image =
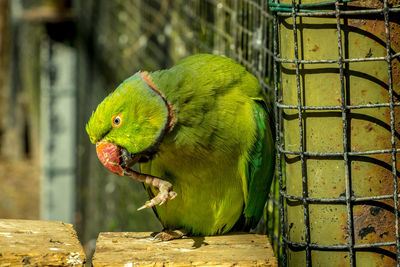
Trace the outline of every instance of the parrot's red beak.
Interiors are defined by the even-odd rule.
[[[96,149],[97,155],[100,161],[107,169],[116,174],[124,177],[124,173],[120,160],[121,149],[118,145],[102,140],[96,143]]]
[[[155,153],[149,153],[147,154],[143,153],[133,154],[129,153],[126,149],[115,144],[104,140],[96,142],[96,149],[98,157],[100,161],[107,169],[116,174],[122,176],[129,176],[129,168],[138,162],[146,162],[152,158]]]

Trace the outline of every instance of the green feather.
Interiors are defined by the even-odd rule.
[[[256,122],[257,132],[257,137],[249,154],[249,161],[246,170],[246,179],[249,186],[248,200],[245,206],[244,214],[246,219],[246,223],[250,228],[254,228],[261,217],[263,213],[264,208],[273,178],[275,160],[273,134],[269,129],[272,128],[269,115],[264,104],[256,102],[254,106],[254,117]]]

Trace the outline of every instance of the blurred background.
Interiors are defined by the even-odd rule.
[[[139,70],[151,71],[170,67],[178,60],[189,55],[202,52],[224,55],[236,59],[257,77],[265,90],[271,92],[270,84],[272,73],[272,18],[267,12],[266,1],[194,0],[0,0],[0,115],[0,218],[59,220],[73,223],[87,252],[93,250],[98,233],[102,231],[159,231],[161,227],[151,210],[135,211],[147,200],[142,185],[130,179],[115,176],[106,170],[98,161],[95,150],[85,132],[85,124],[98,103],[122,81]]]

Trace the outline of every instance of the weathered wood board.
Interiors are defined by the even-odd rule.
[[[74,230],[71,224],[59,222],[28,220],[22,220],[0,219],[0,266],[48,266],[84,266],[86,259],[85,254]]]
[[[123,233],[119,232],[106,232],[100,233],[96,245],[96,250],[92,261],[93,267],[108,266],[272,266],[278,266],[270,244],[266,236],[253,234],[241,233],[234,233],[221,236],[199,237],[190,237],[182,239],[163,242],[155,239],[151,237],[151,233],[145,232],[127,232]]]

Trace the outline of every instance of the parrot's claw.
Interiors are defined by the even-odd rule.
[[[161,205],[167,202],[167,200],[172,199],[176,197],[177,193],[173,191],[166,192],[162,192],[160,191],[157,196],[150,200],[145,203],[144,205],[137,209],[138,211],[146,208],[150,208],[156,205]]]
[[[181,229],[170,230],[165,229],[161,232],[157,233],[154,237],[156,239],[158,239],[162,241],[167,241],[175,239],[178,239],[182,238],[188,234],[187,230]]]

